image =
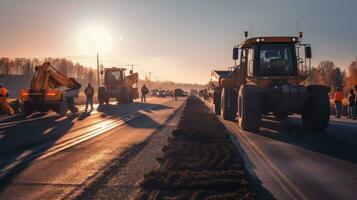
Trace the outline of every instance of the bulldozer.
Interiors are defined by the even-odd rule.
[[[75,112],[78,110],[74,105],[74,98],[77,97],[82,85],[73,78],[69,78],[58,70],[49,62],[45,62],[41,65],[35,67],[35,72],[32,78],[29,89],[24,89],[20,91],[19,99],[23,102],[23,110],[26,115],[29,115],[36,111],[45,112],[52,110],[59,114],[60,116],[64,116],[68,110]]]
[[[311,45],[302,42],[303,33],[299,32],[298,36],[278,36],[256,37],[248,38],[248,32],[245,32],[245,40],[233,47],[233,59],[237,64],[224,71],[219,71],[215,70],[211,72],[211,81],[209,87],[212,96],[216,114],[221,115],[224,119],[231,120],[237,119],[239,127],[244,130],[251,131],[256,131],[261,127],[262,116],[269,115],[273,115],[276,119],[281,120],[286,119],[289,115],[296,114],[301,115],[304,129],[316,132],[322,131],[328,126],[330,117],[330,109],[329,96],[330,88],[322,85],[303,85],[303,81],[311,74]]]
[[[111,68],[105,68],[103,73],[101,70],[101,75],[104,75],[104,85],[100,86],[98,90],[98,101],[100,105],[108,104],[110,99],[111,98],[115,98],[118,103],[132,103],[135,99],[139,97],[138,88],[137,89],[138,82],[139,76],[138,78],[138,73],[134,73],[130,69],[130,73],[127,77],[125,74],[126,68],[121,68],[113,67]]]

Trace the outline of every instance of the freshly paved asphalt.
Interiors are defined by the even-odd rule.
[[[0,199],[59,199],[75,197],[95,180],[106,168],[119,159],[126,159],[150,138],[163,128],[183,103],[183,100],[175,101],[169,98],[152,98],[146,103],[135,103],[127,105],[110,105],[89,114],[83,112],[81,107],[79,114],[70,114],[62,118],[53,113],[45,114],[36,114],[29,118],[18,116],[0,121]]]

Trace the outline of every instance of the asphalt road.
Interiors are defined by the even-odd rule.
[[[136,103],[125,105],[111,105],[89,114],[83,112],[83,106],[78,114],[70,114],[61,118],[53,113],[45,114],[38,114],[27,118],[17,116],[0,121],[0,199],[59,199],[75,197],[88,186],[115,161],[126,158],[160,130],[167,125],[172,116],[177,115],[177,111],[184,101],[174,101],[169,98],[152,98],[146,103]]]
[[[321,134],[310,133],[303,130],[300,117],[293,116],[283,123],[277,121],[271,118],[264,118],[262,126],[256,133],[244,131],[238,129],[237,122],[225,121],[221,119],[231,133],[233,138],[243,155],[246,167],[250,173],[252,180],[262,195],[264,199],[300,199],[356,199],[357,193],[357,121],[331,118],[330,124],[325,132]]]

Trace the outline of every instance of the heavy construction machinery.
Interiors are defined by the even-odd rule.
[[[76,112],[77,110],[74,105],[74,97],[78,96],[81,86],[74,78],[70,78],[65,75],[59,71],[53,66],[49,62],[45,62],[40,66],[36,66],[34,75],[31,81],[30,88],[21,90],[19,97],[23,104],[23,108],[24,112],[28,115],[36,111],[45,112],[50,110],[54,111],[63,117],[67,112],[69,108],[72,112]]]
[[[104,71],[104,86],[100,86],[98,90],[98,100],[100,105],[108,104],[110,98],[114,98],[120,103],[132,103],[134,99],[138,98],[139,95],[137,86],[138,82],[138,73],[133,73],[131,69],[130,74],[131,75],[125,76],[125,68],[119,68],[114,67],[110,68],[105,68]],[[102,76],[103,75],[103,71],[101,71]]]
[[[284,119],[291,114],[301,114],[304,128],[308,130],[317,131],[321,131],[325,129],[329,123],[330,113],[329,94],[330,88],[320,85],[313,85],[305,86],[301,84],[309,75],[311,71],[311,44],[302,44],[302,33],[300,32],[298,37],[256,37],[247,39],[248,33],[245,32],[246,39],[241,44],[234,47],[233,52],[233,58],[236,62],[239,57],[239,65],[230,68],[226,71],[212,71],[210,87],[214,102],[216,114],[220,114],[225,119],[232,120],[238,117],[238,123],[241,129],[253,131],[259,129],[261,122],[262,116],[272,114],[279,120]],[[304,49],[305,56],[300,53]]]

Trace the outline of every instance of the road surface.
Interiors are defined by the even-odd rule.
[[[178,115],[178,111],[184,101],[174,101],[170,98],[152,98],[146,103],[136,103],[125,105],[109,105],[99,111],[94,111],[90,114],[83,113],[83,106],[78,114],[73,114],[60,118],[55,113],[43,114],[36,114],[28,118],[18,116],[0,121],[0,199],[59,199],[76,197],[80,191],[84,190],[93,180],[98,178],[114,161],[125,159],[143,146],[148,139],[160,132],[162,128],[167,126],[172,117]]]
[[[262,126],[258,132],[249,132],[238,129],[237,122],[221,120],[232,134],[232,136],[243,155],[246,167],[251,175],[251,179],[258,188],[264,199],[345,199],[356,199],[357,193],[357,121],[336,119],[332,116],[330,124],[325,133],[321,134],[308,133],[302,129],[301,119],[297,116],[292,116],[285,123],[281,123],[271,118],[264,118]]]

